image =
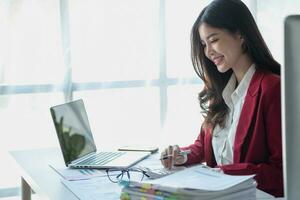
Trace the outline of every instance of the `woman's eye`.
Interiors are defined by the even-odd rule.
[[[214,43],[218,41],[218,39],[214,39],[210,41],[210,43]]]

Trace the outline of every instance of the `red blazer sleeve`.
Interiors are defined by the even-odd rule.
[[[219,166],[226,174],[237,175],[256,174],[255,178],[258,184],[258,188],[268,192],[275,196],[283,196],[283,189],[282,156],[281,117],[280,85],[280,81],[273,82],[273,83],[269,81],[262,82],[262,95],[260,99],[258,113],[257,115],[263,116],[255,119],[262,119],[262,121],[255,123],[263,124],[256,129],[254,127],[254,133],[250,142],[257,142],[257,147],[262,152],[248,152],[249,157],[254,157],[259,153],[263,154],[268,155],[266,161],[257,163],[249,162],[250,158],[248,161],[246,156],[245,161],[247,162],[236,163],[227,165]],[[264,134],[265,141],[261,142],[261,134]],[[261,143],[264,143],[264,147],[262,147]],[[269,88],[267,89],[264,92],[264,88]]]
[[[202,125],[200,132],[200,133],[197,138],[194,142],[194,143],[186,147],[182,147],[179,149],[184,150],[191,150],[191,152],[188,156],[187,162],[184,164],[186,165],[198,163],[200,163],[204,161],[204,139],[205,133]]]

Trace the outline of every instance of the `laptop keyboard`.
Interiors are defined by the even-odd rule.
[[[125,152],[100,152],[89,158],[78,163],[76,164],[79,165],[104,165],[109,162],[127,153]]]

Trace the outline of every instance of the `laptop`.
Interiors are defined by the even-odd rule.
[[[88,119],[83,100],[81,99],[73,101],[67,103],[51,107],[50,110],[53,121],[63,156],[64,160],[66,166],[72,168],[97,168],[102,169],[115,168],[119,169],[128,168],[150,155],[150,152],[136,152],[118,151],[112,152],[102,151],[98,151],[95,144]]]

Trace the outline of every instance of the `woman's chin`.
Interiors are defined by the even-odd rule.
[[[218,65],[217,68],[220,73],[224,73],[228,71],[230,68],[222,65]]]

